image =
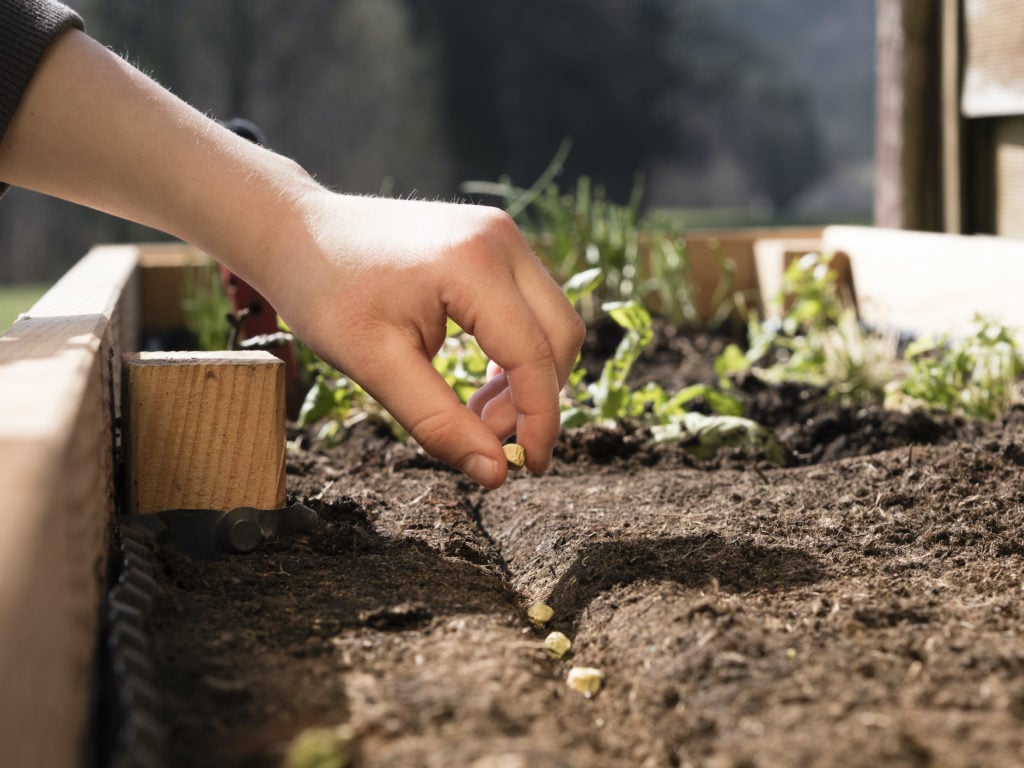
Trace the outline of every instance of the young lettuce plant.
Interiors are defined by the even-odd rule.
[[[939,408],[963,416],[993,420],[1005,414],[1013,404],[1021,402],[1020,378],[1024,368],[1024,359],[1012,332],[991,320],[978,316],[975,320],[973,333],[959,339],[951,339],[945,336],[917,340],[908,345],[903,357],[910,363],[910,372],[905,378],[892,382],[886,389],[886,406],[903,409],[916,407]]]
[[[852,307],[843,302],[840,296],[837,273],[831,266],[831,256],[810,253],[793,262],[785,271],[781,293],[774,299],[782,320],[760,322],[755,316],[748,321],[748,343],[746,351],[734,344],[728,346],[715,362],[722,386],[727,386],[730,374],[752,370],[768,382],[797,381],[828,389],[832,396],[845,401],[881,401],[886,383],[892,380],[896,357],[895,339],[870,334],[862,328]]]
[[[582,368],[575,371],[567,388],[568,402],[562,413],[563,427],[573,427],[593,422],[612,423],[629,418],[649,423],[656,442],[679,441],[691,453],[701,460],[711,459],[721,448],[733,447],[762,452],[769,461],[778,465],[785,464],[785,452],[770,431],[741,415],[742,409],[737,399],[706,384],[691,385],[671,395],[654,382],[636,390],[627,383],[630,369],[653,338],[651,315],[634,301],[604,304],[604,309],[625,332],[611,360],[607,360],[597,381],[588,384],[583,381]],[[687,410],[687,405],[701,397],[715,412],[711,415]]]
[[[612,422],[628,418],[659,424],[667,424],[687,411],[685,405],[702,396],[715,412],[739,415],[741,408],[738,400],[704,384],[692,385],[670,395],[660,385],[649,383],[640,389],[634,389],[626,382],[632,367],[653,338],[653,321],[648,311],[634,301],[603,304],[602,308],[624,330],[624,334],[613,356],[606,361],[597,380],[588,384],[584,382],[584,372],[580,369],[575,370],[567,388],[568,402],[562,413],[562,425],[566,427],[578,426],[591,422]]]

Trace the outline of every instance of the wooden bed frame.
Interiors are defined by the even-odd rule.
[[[111,526],[125,495],[116,487],[115,446],[121,414],[123,355],[137,350],[143,330],[178,325],[184,273],[209,262],[186,244],[100,246],[92,250],[0,338],[0,487],[5,491],[0,517],[0,766],[80,766],[88,744],[100,604],[106,589]],[[901,323],[916,331],[945,330],[979,310],[1002,314],[1001,321],[1024,330],[1024,304],[1018,294],[1024,282],[1024,240],[927,234],[858,227],[828,227],[815,239],[803,231],[725,232],[694,236],[693,254],[722,242],[741,261],[745,279],[766,291],[777,285],[784,261],[816,246],[846,255],[862,315],[867,321]],[[755,250],[768,255],[756,260]]]

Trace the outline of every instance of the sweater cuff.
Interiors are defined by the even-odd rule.
[[[63,4],[49,0],[15,0],[15,2],[0,2],[0,139],[2,139],[39,64],[48,47],[61,33],[72,27],[84,30],[84,23],[79,15]],[[6,187],[0,181],[0,193]]]

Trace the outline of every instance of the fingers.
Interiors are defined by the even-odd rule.
[[[518,441],[526,447],[529,469],[540,472],[547,468],[559,428],[558,394],[570,374],[584,337],[585,327],[572,306],[532,252],[522,243],[508,262],[513,284],[509,294],[518,298],[501,311],[493,303],[474,325],[472,331],[483,349],[496,363],[488,369],[489,380],[470,400],[469,406],[497,436],[504,438],[515,432]],[[516,335],[509,342],[509,333],[514,327]]]
[[[496,488],[506,480],[507,466],[498,438],[471,410],[464,406],[424,355],[422,349],[412,344],[402,334],[395,334],[394,338],[381,340],[378,357],[368,375],[364,375],[360,383],[375,399],[389,411],[427,453],[462,471],[472,479],[487,488]]]
[[[535,316],[541,319],[556,363],[560,388],[565,384],[571,372],[585,336],[586,329],[582,320],[559,286],[549,275],[538,258],[531,252],[513,263],[513,276],[523,298]]]
[[[547,470],[559,429],[559,393],[572,367],[582,337],[577,330],[578,318],[558,288],[543,274],[543,279],[553,286],[553,292],[534,277],[530,282],[537,287],[538,295],[528,302],[510,270],[505,273],[503,286],[500,276],[491,276],[485,284],[494,288],[485,303],[478,293],[449,305],[448,310],[454,319],[475,336],[482,349],[504,371],[489,382],[472,398],[470,407],[497,436],[505,437],[514,432],[526,451],[528,468],[536,473]]]

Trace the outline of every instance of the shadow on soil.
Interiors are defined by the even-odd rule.
[[[547,601],[559,616],[569,617],[574,626],[581,612],[600,594],[614,587],[641,581],[671,581],[690,588],[703,588],[714,585],[726,591],[745,592],[756,590],[776,591],[812,583],[820,579],[824,572],[818,561],[802,550],[785,547],[767,547],[731,540],[712,534],[705,536],[695,536],[603,542],[586,546],[578,554],[574,562],[554,586]]]

